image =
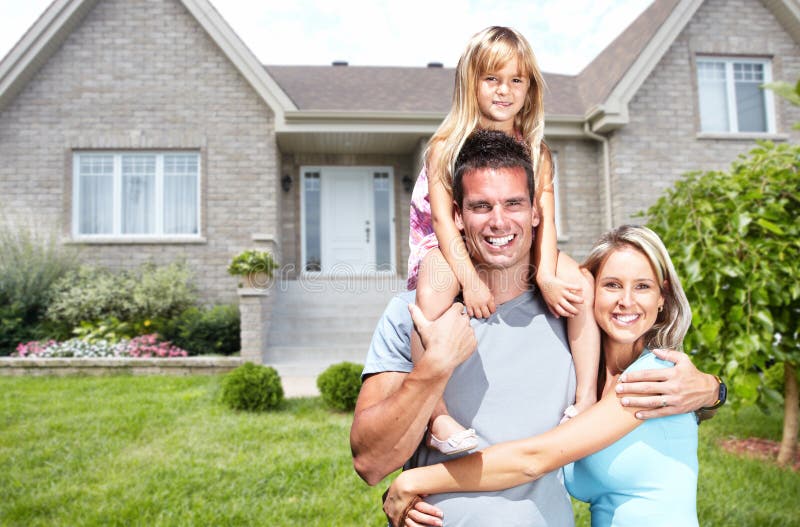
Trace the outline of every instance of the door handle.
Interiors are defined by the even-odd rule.
[[[366,238],[366,243],[369,243],[370,241],[370,226],[369,221],[367,221],[365,222],[366,226],[365,228]]]

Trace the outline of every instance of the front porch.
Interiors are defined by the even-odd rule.
[[[347,361],[363,364],[375,326],[389,300],[396,294],[405,290],[405,281],[393,275],[336,278],[302,275],[297,280],[279,280],[266,290],[239,289],[240,308],[242,319],[242,360],[276,367],[285,385],[316,387],[310,382],[329,366],[338,362]]]

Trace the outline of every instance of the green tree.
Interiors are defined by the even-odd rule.
[[[734,162],[730,170],[689,173],[646,212],[649,226],[661,235],[672,256],[693,309],[693,329],[686,339],[686,347],[704,368],[724,374],[735,397],[733,403],[764,403],[772,396],[781,396],[769,388],[762,373],[772,364],[782,363],[784,367],[784,430],[778,461],[782,464],[794,459],[797,447],[798,423],[798,398],[796,369],[800,361],[800,221],[800,145],[759,142],[757,147]]]

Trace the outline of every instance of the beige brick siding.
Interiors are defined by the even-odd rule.
[[[753,0],[706,0],[641,87],[629,106],[631,122],[611,137],[614,223],[643,222],[642,218],[632,218],[634,214],[649,207],[677,179],[687,171],[725,169],[741,153],[747,152],[756,142],[752,139],[709,139],[696,137],[700,129],[694,59],[698,53],[773,57],[773,77],[794,83],[800,76],[800,49],[767,8]],[[792,141],[800,140],[800,134],[791,130],[792,123],[800,120],[799,110],[776,98],[776,124],[778,133],[788,135]]]
[[[81,246],[86,260],[111,267],[129,267],[148,260],[164,263],[182,257],[192,266],[206,301],[236,301],[236,280],[225,272],[230,256],[253,245],[253,233],[277,233],[277,152],[271,111],[179,1],[156,0],[107,0],[98,3],[18,96],[0,114],[0,212],[8,222],[34,222],[38,226],[59,230],[67,242],[71,232],[71,208],[72,152],[76,149],[189,149],[199,151],[202,159],[201,232],[204,244],[94,244]]]
[[[557,159],[559,200],[558,206],[560,211],[561,225],[559,248],[579,262],[587,255],[590,248],[605,229],[605,213],[603,208],[602,147],[598,142],[592,140],[562,139],[545,137],[546,141]]]

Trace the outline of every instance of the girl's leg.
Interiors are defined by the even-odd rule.
[[[593,315],[594,288],[594,281],[589,273],[583,273],[576,262],[563,252],[559,252],[556,274],[559,279],[567,282],[580,284],[584,303],[575,305],[580,312],[567,320],[568,339],[575,366],[577,384],[576,397],[574,408],[578,413],[592,406],[597,400],[597,380],[600,355],[600,332]]]
[[[434,320],[443,314],[452,304],[460,289],[457,279],[439,249],[435,248],[429,251],[420,263],[416,294],[416,303],[429,320]],[[429,432],[432,437],[429,443],[436,448],[436,440],[445,442],[459,434],[464,435],[465,428],[449,415],[444,400],[440,399],[433,411],[429,423]],[[411,349],[412,361],[416,364],[425,353],[418,333],[413,331],[411,341]],[[452,448],[447,445],[440,449],[443,453],[452,454],[476,447],[477,441],[464,441],[463,448],[455,446],[458,441],[454,441]]]

